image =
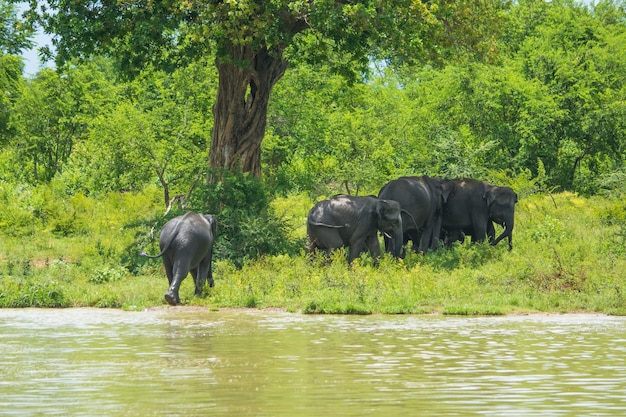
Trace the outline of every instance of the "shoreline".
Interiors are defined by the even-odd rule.
[[[434,316],[447,317],[494,317],[527,316],[592,316],[625,317],[619,315],[578,310],[566,312],[522,311],[514,311],[504,314],[446,314],[439,311],[427,313],[400,313],[396,314],[388,313],[354,314],[326,313],[303,313],[301,310],[293,312],[281,307],[252,308],[238,307],[223,307],[219,308],[195,305],[181,305],[175,306],[165,305],[148,307],[141,310],[129,310],[121,308],[99,307],[70,307],[60,308],[38,307],[6,308],[0,308],[0,312],[4,310],[61,310],[65,311],[70,310],[93,310],[104,311],[106,310],[133,313],[140,312],[170,312],[174,313],[197,312],[211,312],[215,313],[226,312],[235,312],[256,313],[260,314],[267,313],[285,313],[293,315],[314,316],[383,316],[392,317],[401,316],[430,317]]]

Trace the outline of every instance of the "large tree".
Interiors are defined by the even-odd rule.
[[[37,17],[46,32],[53,34],[57,61],[63,62],[74,56],[87,57],[93,54],[107,54],[115,56],[126,74],[133,74],[147,64],[170,68],[201,56],[214,53],[219,78],[210,151],[210,167],[260,174],[260,146],[265,132],[268,101],[273,87],[287,69],[289,55],[312,60],[330,60],[337,70],[354,75],[367,71],[370,61],[383,59],[390,63],[411,61],[434,62],[451,57],[479,56],[486,59],[495,53],[493,32],[501,28],[501,10],[507,0],[343,0],[103,0],[97,1],[49,0],[46,7],[38,6],[36,1],[31,0],[31,15]]]

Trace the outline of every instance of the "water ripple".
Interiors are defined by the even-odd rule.
[[[623,415],[626,411],[626,318],[592,315],[540,315],[487,318],[466,318],[427,316],[307,316],[296,314],[248,312],[130,312],[88,309],[30,310],[0,310],[0,415],[214,415],[299,416],[335,415],[510,416]]]

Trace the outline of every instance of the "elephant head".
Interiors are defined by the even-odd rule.
[[[496,245],[500,241],[508,236],[509,251],[512,249],[512,232],[514,225],[514,215],[515,205],[518,201],[518,196],[510,187],[490,186],[486,191],[483,197],[487,203],[489,219],[505,228],[502,234],[492,241],[492,245]]]
[[[391,239],[393,246],[391,250],[393,256],[400,257],[402,251],[403,241],[403,232],[400,203],[392,200],[379,200],[376,205],[377,221],[377,229]]]

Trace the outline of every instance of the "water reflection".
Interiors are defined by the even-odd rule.
[[[626,375],[624,334],[626,319],[591,315],[522,316],[490,318],[455,318],[431,316],[313,316],[268,312],[219,312],[166,310],[143,312],[126,312],[111,310],[73,309],[69,310],[0,310],[0,415],[253,415],[260,416],[301,415],[441,415],[538,416],[623,415],[626,410]]]

